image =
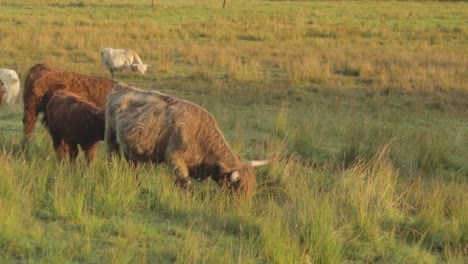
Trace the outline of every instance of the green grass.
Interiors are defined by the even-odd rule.
[[[99,71],[99,51],[106,46],[136,49],[145,63],[154,65],[146,75],[122,73],[115,78],[141,88],[162,91],[200,104],[213,114],[233,149],[247,159],[275,158],[271,164],[256,171],[258,187],[251,203],[223,191],[212,181],[194,182],[190,196],[177,189],[171,169],[164,165],[145,164],[133,170],[122,160],[107,161],[102,144],[92,164],[88,167],[81,153],[76,164],[57,163],[49,135],[39,124],[27,149],[22,149],[22,104],[0,107],[0,263],[69,263],[356,263],[466,263],[468,259],[468,134],[467,113],[468,99],[467,72],[467,4],[463,2],[309,1],[229,1],[225,10],[221,1],[161,1],[152,9],[149,1],[7,1],[0,3],[0,42],[3,68],[15,68],[23,84],[27,70],[35,63],[42,62],[70,70],[104,76],[111,74]]]

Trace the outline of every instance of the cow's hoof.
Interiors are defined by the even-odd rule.
[[[191,183],[191,182],[188,178],[187,176],[186,178],[182,178],[177,180],[176,184],[182,189],[188,189],[190,187]]]

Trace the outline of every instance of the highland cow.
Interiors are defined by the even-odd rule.
[[[106,78],[71,72],[66,71],[48,66],[44,64],[35,64],[29,71],[26,77],[25,82],[23,98],[24,102],[24,116],[23,120],[24,130],[24,135],[29,139],[33,133],[38,114],[46,110],[47,103],[54,91],[61,90],[72,92],[95,104],[100,108],[104,108],[107,94],[111,91],[116,82]],[[47,122],[45,117],[45,123]]]
[[[11,105],[17,102],[17,98],[20,92],[20,82],[17,74],[14,70],[8,69],[0,69],[0,79],[3,83],[4,94],[0,103],[1,104],[2,102]]]
[[[47,118],[47,127],[52,138],[54,148],[56,152],[59,162],[69,155],[71,161],[75,160],[78,154],[78,144],[84,152],[87,162],[90,163],[96,151],[99,141],[104,140],[105,118],[105,111],[94,104],[83,99],[75,94],[63,91],[58,91],[53,94],[48,103],[46,112]]]
[[[240,157],[232,151],[212,115],[203,108],[191,102],[153,91],[145,91],[122,84],[117,84],[107,98],[106,109],[106,120],[105,137],[106,151],[109,157],[116,152],[122,151],[127,160],[134,163],[142,161],[167,163],[173,167],[178,177],[177,184],[184,189],[191,184],[189,177],[199,180],[203,180],[210,177],[220,185],[225,185],[234,190],[238,190],[251,197],[256,183],[253,167],[266,165],[269,161],[242,161]]]
[[[101,52],[101,63],[100,65],[101,69],[108,69],[113,77],[115,71],[130,70],[134,72],[139,72],[143,75],[146,71],[149,65],[143,64],[138,54],[134,50],[130,49],[122,49],[104,48]]]

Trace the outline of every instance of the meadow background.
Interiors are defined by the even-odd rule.
[[[214,115],[232,148],[246,159],[275,158],[271,164],[255,172],[259,186],[251,202],[230,196],[210,180],[193,185],[191,196],[184,195],[174,184],[175,179],[169,167],[146,164],[133,170],[124,162],[107,162],[102,143],[94,162],[88,167],[82,155],[76,164],[57,164],[49,135],[38,123],[28,150],[22,148],[22,99],[15,106],[0,106],[0,262],[5,263],[410,263],[468,263],[468,4],[464,2],[406,1],[299,1],[233,0],[223,9],[221,0],[161,0],[151,9],[151,1],[107,0],[60,1],[30,0],[18,1],[0,0],[0,68],[16,69],[23,85],[28,68],[37,63],[45,63],[67,70],[109,77],[110,73],[99,70],[100,50],[105,47],[136,49],[144,62],[153,65],[146,74],[120,73],[115,79],[143,89],[157,90],[199,103]]]

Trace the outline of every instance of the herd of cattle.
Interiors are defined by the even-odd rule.
[[[191,102],[155,91],[148,91],[129,86],[107,78],[66,71],[43,64],[36,64],[27,72],[23,92],[24,114],[23,122],[25,139],[31,138],[39,113],[43,113],[43,124],[49,131],[58,160],[68,157],[72,161],[78,156],[78,144],[84,152],[87,161],[91,162],[100,141],[104,140],[107,156],[111,157],[122,154],[130,164],[135,165],[140,162],[165,163],[173,167],[178,178],[176,182],[181,188],[189,188],[191,178],[202,181],[210,177],[220,185],[243,193],[250,197],[256,185],[254,167],[265,165],[270,160],[254,161],[245,161],[232,151],[219,128],[213,116],[203,108]],[[101,67],[108,67],[111,72],[122,69],[129,69],[143,73],[147,68],[135,53],[124,51],[136,60],[134,61],[124,59],[112,60],[112,50],[104,49],[102,53]],[[5,91],[5,80],[3,84],[1,91]],[[17,90],[19,94],[19,80]]]

